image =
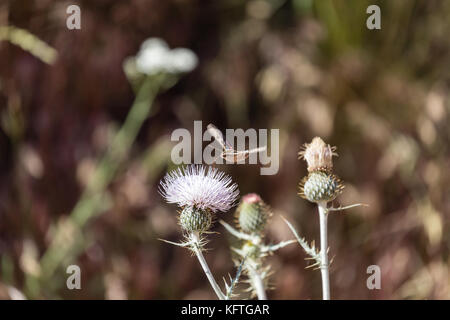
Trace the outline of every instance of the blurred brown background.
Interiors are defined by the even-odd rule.
[[[186,250],[160,242],[157,238],[180,241],[176,207],[165,203],[157,191],[158,182],[170,167],[171,133],[175,128],[192,128],[195,119],[224,128],[280,128],[280,171],[274,176],[260,176],[258,165],[221,166],[239,185],[241,193],[258,192],[275,212],[266,237],[270,243],[294,237],[279,216],[287,217],[308,240],[318,239],[318,216],[315,206],[297,196],[297,184],[306,173],[306,164],[296,158],[301,145],[317,135],[338,148],[339,157],[335,161],[335,171],[347,184],[337,202],[343,205],[363,201],[371,206],[334,214],[329,219],[330,255],[335,257],[331,269],[331,294],[333,299],[450,299],[449,253],[450,181],[450,90],[450,1],[428,0],[371,1],[361,0],[225,0],[205,1],[197,0],[63,1],[41,0],[0,1],[0,25],[25,29],[57,50],[58,58],[50,66],[10,41],[0,41],[0,297],[9,298],[13,286],[30,299],[156,299],[215,298],[197,261]],[[172,47],[187,47],[199,56],[199,65],[193,72],[181,77],[174,86],[158,95],[136,139],[101,192],[102,206],[89,211],[89,219],[77,224],[69,221],[97,165],[126,117],[135,96],[121,65],[126,57],[136,54],[142,41],[149,37],[160,37]],[[274,271],[269,299],[321,299],[320,272],[308,269],[303,250],[296,243],[267,258]],[[217,280],[234,271],[229,248],[230,240],[222,226],[216,224],[206,257]],[[82,290],[68,290],[65,285],[67,265],[78,264],[82,271]],[[81,6],[82,30],[66,29],[66,7],[72,3]],[[367,267],[371,264],[380,265],[382,273],[381,291],[366,289]],[[372,3],[381,6],[381,30],[366,29],[366,8]],[[232,223],[232,212],[220,216]]]

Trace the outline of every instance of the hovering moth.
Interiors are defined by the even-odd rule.
[[[250,153],[257,153],[266,149],[266,146],[252,149],[250,150],[237,151],[232,148],[231,145],[224,140],[222,132],[212,124],[207,125],[207,130],[214,139],[221,145],[222,149],[220,156],[222,158],[228,162],[235,164],[239,162],[248,158]]]

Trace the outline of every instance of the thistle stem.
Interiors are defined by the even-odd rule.
[[[267,300],[264,284],[263,285],[263,280],[260,274],[257,270],[251,266],[248,266],[249,273],[252,283],[257,295],[259,301],[260,300]]]
[[[326,207],[326,202],[319,202],[318,205],[320,224],[320,267],[322,280],[322,284],[323,300],[330,300],[330,295],[329,272],[328,252],[327,235],[327,221],[328,213]]]
[[[223,294],[219,286],[215,280],[213,275],[209,268],[209,267],[202,253],[200,239],[198,233],[191,233],[190,236],[192,244],[192,248],[198,259],[214,291],[220,300],[227,300],[226,296]]]

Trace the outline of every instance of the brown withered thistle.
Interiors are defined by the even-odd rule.
[[[302,149],[299,153],[299,159],[303,159],[307,162],[308,166],[308,171],[311,172],[318,170],[330,171],[333,169],[333,165],[332,156],[337,156],[339,155],[335,152],[337,148],[334,146],[327,145],[320,137],[315,137],[310,144],[306,143],[304,144]]]
[[[333,165],[333,161],[332,157],[339,155],[335,152],[336,148],[328,145],[319,137],[315,137],[310,144],[305,144],[303,150],[299,152],[299,159],[304,159],[308,165],[308,175],[302,179],[299,185],[299,195],[303,198],[315,203],[332,201],[341,193],[344,188],[344,186],[339,177],[332,173]]]
[[[320,250],[318,253],[314,246],[309,246],[305,239],[299,237],[293,226],[286,220],[286,222],[296,237],[299,243],[315,262],[314,266],[319,266],[322,277],[322,291],[324,300],[330,300],[329,269],[328,251],[327,236],[327,220],[329,212],[342,210],[361,205],[361,203],[339,208],[328,207],[328,202],[332,201],[344,190],[344,185],[338,176],[333,173],[333,156],[339,156],[336,152],[336,147],[328,145],[319,137],[315,137],[310,143],[305,144],[299,154],[299,159],[304,159],[307,163],[308,175],[302,179],[299,185],[299,195],[303,198],[309,201],[317,204],[319,213],[320,231]]]

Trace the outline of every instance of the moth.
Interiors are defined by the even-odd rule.
[[[237,151],[232,148],[231,145],[224,140],[222,132],[212,124],[207,125],[207,130],[212,137],[221,145],[222,149],[221,153],[219,156],[223,159],[234,164],[238,163],[240,161],[247,159],[251,153],[257,153],[266,149],[266,146],[252,149],[250,150]]]

